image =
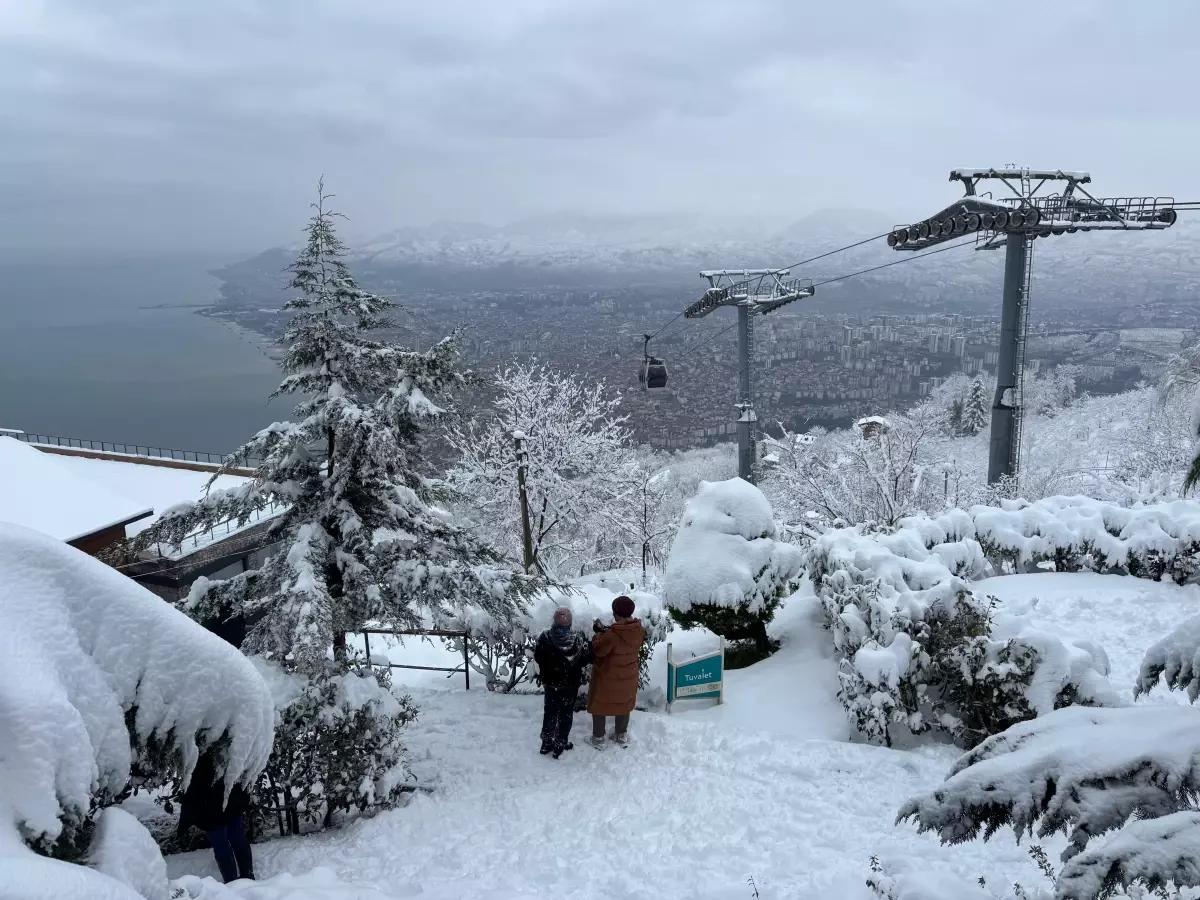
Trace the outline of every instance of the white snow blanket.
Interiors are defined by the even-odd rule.
[[[63,820],[85,814],[94,795],[119,791],[129,780],[132,755],[131,736],[141,743],[153,739],[172,745],[180,752],[188,776],[202,746],[226,737],[225,770],[229,783],[252,783],[267,762],[273,739],[273,708],[269,691],[249,661],[235,649],[117,571],[51,537],[17,526],[0,523],[0,760],[0,802],[27,839],[55,839],[63,830]],[[132,710],[134,735],[126,729],[125,715]]]
[[[749,612],[757,612],[801,572],[805,555],[799,547],[777,540],[777,530],[770,504],[758,488],[739,478],[718,482],[702,482],[698,493],[686,506],[680,529],[673,542],[666,566],[664,599],[668,606],[685,613],[696,605],[746,607]]]

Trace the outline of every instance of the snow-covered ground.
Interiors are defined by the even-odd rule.
[[[892,821],[903,800],[941,781],[959,752],[938,744],[906,752],[846,741],[848,724],[838,703],[828,635],[817,624],[815,600],[806,590],[789,601],[771,629],[784,645],[771,660],[728,675],[726,706],[678,706],[675,713],[636,713],[631,748],[598,752],[582,745],[557,762],[536,755],[541,698],[462,691],[461,681],[435,673],[395,672],[423,709],[408,737],[418,777],[437,786],[433,794],[418,794],[407,807],[321,835],[272,841],[255,847],[263,876],[328,867],[346,880],[400,897],[419,896],[435,900],[526,900],[534,898],[691,898],[737,900],[751,896],[747,878],[754,877],[763,898],[858,898],[867,896],[863,884],[872,854],[893,872],[916,869],[953,874],[1000,888],[1019,881],[1032,888],[1046,884],[1025,851],[1005,832],[988,842],[949,848]],[[990,579],[977,585],[1016,612],[1036,605],[1036,618],[1048,628],[1102,643],[1111,655],[1113,684],[1130,697],[1142,651],[1200,603],[1200,588],[1089,574],[1039,574]],[[171,875],[216,873],[210,853],[200,852],[169,858]],[[676,652],[708,649],[711,635],[673,632]],[[441,650],[413,647],[411,659],[429,662]],[[665,646],[658,648],[652,672],[663,679]],[[1063,846],[1057,839],[1044,843],[1053,859]],[[1146,702],[1179,702],[1159,691]],[[587,717],[579,715],[576,734],[586,734]]]

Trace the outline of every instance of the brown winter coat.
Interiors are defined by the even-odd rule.
[[[628,621],[616,622],[607,630],[597,635],[592,641],[593,665],[588,697],[588,712],[593,715],[606,716],[629,715],[635,707],[638,688],[639,670],[639,651],[644,639],[644,629],[639,619],[633,619]]]

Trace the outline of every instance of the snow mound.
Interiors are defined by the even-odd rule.
[[[776,540],[777,532],[770,504],[759,489],[738,478],[720,482],[702,482],[698,494],[688,504],[667,561],[665,575],[665,603],[682,613],[695,606],[745,607],[751,613],[760,611],[767,602],[775,598],[780,588],[800,574],[805,556],[799,547]]]
[[[235,649],[117,571],[51,537],[17,526],[0,523],[0,759],[0,797],[27,840],[53,840],[63,832],[64,822],[79,822],[94,796],[115,793],[128,783],[132,758],[131,737],[141,745],[154,740],[178,751],[188,776],[203,746],[226,738],[223,765],[229,782],[252,783],[268,760],[273,738],[273,710],[269,691],[248,660]],[[132,734],[126,728],[126,714],[131,712]]]
[[[110,807],[101,811],[97,819],[96,829],[89,850],[89,864],[98,871],[130,887],[146,900],[168,900],[168,887],[166,863],[154,839],[149,832],[134,816],[116,807]]]

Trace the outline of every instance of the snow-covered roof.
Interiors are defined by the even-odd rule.
[[[0,519],[30,528],[64,541],[72,541],[114,526],[123,525],[152,515],[153,507],[79,474],[62,464],[60,459],[10,437],[0,435]]]
[[[855,424],[856,427],[863,428],[872,425],[884,428],[890,428],[890,422],[885,418],[881,416],[877,416],[873,415],[859,419]]]
[[[154,515],[131,525],[128,530],[131,535],[143,530],[155,521],[166,510],[181,503],[198,501],[203,496],[212,473],[143,463],[70,456],[54,456],[54,461],[76,474],[153,509]],[[222,475],[213,485],[212,490],[218,490],[238,486],[249,479],[234,475]]]

